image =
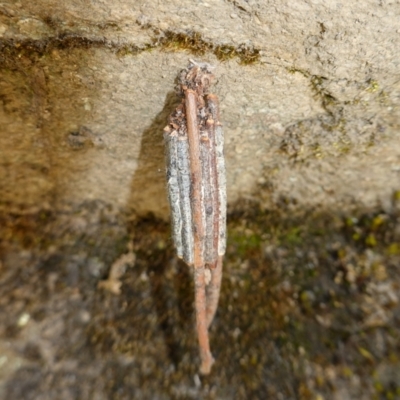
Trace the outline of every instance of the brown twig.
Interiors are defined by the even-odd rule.
[[[206,290],[207,303],[206,304],[207,326],[209,328],[213,320],[217,310],[219,300],[222,277],[223,256],[219,256],[216,264],[215,268],[211,269],[211,279],[209,284],[207,285]]]
[[[195,293],[196,326],[197,330],[200,352],[201,363],[200,370],[201,374],[209,374],[211,370],[211,367],[214,362],[210,349],[208,331],[206,311],[206,299],[204,266],[202,266],[194,269]]]
[[[203,217],[201,207],[202,198],[201,189],[202,176],[201,172],[200,153],[200,136],[199,127],[197,119],[197,94],[193,91],[189,89],[185,91],[185,102],[190,163],[192,190],[192,206],[194,229],[194,264],[195,298],[196,324],[200,349],[201,365],[200,369],[201,373],[206,374],[210,372],[213,360],[210,350],[206,312],[206,297],[204,267],[203,250],[203,238],[204,234]]]

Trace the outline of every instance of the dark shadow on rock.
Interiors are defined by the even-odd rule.
[[[190,285],[189,277],[181,273],[177,274],[173,271],[173,286],[168,280],[168,269],[172,267],[167,256],[167,252],[163,252],[160,256],[157,262],[152,264],[149,269],[151,292],[156,310],[159,328],[163,335],[169,358],[175,366],[179,365],[186,350],[182,342],[178,339],[185,335],[184,331],[190,331],[189,327],[193,310],[189,311],[187,305],[190,298],[190,294],[187,289]],[[185,293],[185,298],[181,295]]]
[[[169,115],[180,101],[173,91],[167,94],[162,111],[156,116],[150,126],[143,132],[140,153],[138,159],[138,165],[131,183],[131,190],[128,205],[136,215],[143,215],[144,210],[154,210],[156,215],[166,220],[168,216],[167,196],[165,186],[165,164],[163,134],[163,129],[167,123]]]
[[[186,329],[191,325],[193,332],[193,336],[195,333],[195,329],[194,324],[190,325],[190,321],[194,321],[192,317],[190,317],[194,315],[194,298],[193,275],[194,274],[190,273],[191,267],[187,266],[183,261],[178,259],[175,257],[176,268],[176,272],[174,276],[174,284],[177,295],[177,299],[178,303],[177,305],[179,313],[178,317],[179,321],[179,325],[181,329]]]
[[[142,218],[130,228],[134,233],[134,247],[137,252],[136,269],[146,268],[148,277],[153,306],[152,311],[156,313],[157,319],[157,331],[163,336],[169,358],[176,367],[180,364],[184,355],[188,350],[185,343],[190,341],[191,337],[189,333],[193,328],[193,309],[192,305],[193,299],[193,288],[188,267],[176,258],[172,242],[165,244],[165,239],[170,229],[168,224],[154,218]],[[140,247],[136,247],[136,243],[140,243]]]

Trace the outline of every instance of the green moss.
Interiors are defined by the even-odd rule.
[[[291,74],[298,73],[302,75],[306,78],[309,79],[311,88],[315,95],[321,102],[324,109],[330,114],[333,112],[328,108],[339,105],[337,99],[328,92],[324,87],[324,82],[328,80],[323,76],[310,74],[308,71],[299,68],[291,67],[286,70]]]
[[[255,232],[247,231],[234,230],[229,232],[229,241],[232,246],[234,246],[237,256],[243,257],[250,254],[255,251],[259,250],[262,240],[260,235]]]
[[[140,46],[126,44],[122,46],[118,48],[117,48],[116,52],[117,56],[123,57],[128,56],[134,56],[143,52],[149,51],[153,49],[155,47],[149,44],[148,44]]]
[[[250,46],[242,45],[235,47],[231,45],[216,45],[211,42],[204,39],[200,33],[192,31],[184,32],[176,32],[168,30],[161,32],[157,32],[157,37],[153,39],[153,48],[160,47],[168,51],[178,51],[187,50],[196,55],[203,55],[207,52],[211,52],[221,61],[226,61],[233,58],[239,58],[241,64],[247,65],[259,62],[260,54],[259,50]]]
[[[218,59],[222,61],[226,61],[235,57],[236,55],[236,50],[233,46],[225,45],[221,45],[216,48],[214,52]]]
[[[368,81],[369,86],[367,87],[366,91],[372,93],[377,92],[379,89],[379,85],[377,81],[372,79]]]
[[[105,41],[102,39],[91,39],[67,33],[63,33],[53,37],[40,40],[34,40],[28,39],[24,40],[12,39],[0,40],[0,67],[5,69],[9,68],[13,70],[22,68],[21,60],[25,58],[34,61],[47,56],[52,50],[57,49],[63,50],[66,49],[84,49],[105,47]]]
[[[170,30],[161,31],[148,26],[145,28],[153,32],[153,37],[149,43],[140,46],[127,44],[120,45],[112,43],[111,48],[119,56],[135,55],[139,53],[156,49],[161,49],[167,51],[189,51],[191,54],[199,56],[209,53],[213,53],[220,61],[226,61],[234,58],[238,58],[241,64],[246,65],[260,62],[260,51],[252,46],[241,44],[237,46],[229,45],[217,45],[203,38],[200,33],[193,31],[186,31],[178,32]],[[26,56],[30,58],[40,56],[44,56],[54,49],[83,48],[103,48],[107,49],[111,46],[102,39],[94,39],[81,36],[67,32],[62,32],[52,37],[41,40],[4,40],[0,41],[1,56],[0,57],[0,66],[6,67],[11,60],[14,65],[20,56]],[[45,18],[45,23],[55,29],[59,26],[50,18]],[[100,28],[104,29],[109,27],[118,28],[113,22]]]
[[[392,243],[387,247],[387,249],[386,251],[388,255],[400,255],[400,247],[399,243]]]
[[[384,214],[380,214],[378,215],[372,219],[371,226],[372,229],[376,229],[385,223],[386,219]]]
[[[301,227],[295,226],[290,228],[289,229],[289,230],[282,235],[280,237],[280,241],[282,244],[293,245],[297,245],[301,243],[302,242],[301,231]]]
[[[160,33],[157,37],[153,39],[153,48],[160,47],[168,51],[174,51],[189,50],[192,54],[197,55],[203,55],[206,51],[210,50],[210,44],[205,41],[199,33],[195,32],[183,33],[185,32],[176,32],[168,30]]]
[[[375,383],[374,381],[374,387],[377,392],[382,393],[384,389],[383,384],[382,386],[381,382],[376,381]]]

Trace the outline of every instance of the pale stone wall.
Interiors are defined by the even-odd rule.
[[[162,129],[176,99],[174,95],[174,78],[190,58],[209,62],[216,66],[217,81],[213,89],[220,96],[225,133],[229,204],[243,198],[258,199],[266,205],[281,198],[306,206],[342,207],[355,202],[369,207],[379,201],[385,203],[399,186],[400,160],[399,128],[400,114],[400,34],[398,20],[400,4],[387,2],[283,1],[176,1],[159,2],[115,0],[96,2],[38,0],[34,2],[3,1],[0,5],[1,65],[0,150],[1,201],[3,208],[34,209],[97,199],[122,209],[133,207],[139,215],[151,211],[164,218],[168,213],[165,192]]]

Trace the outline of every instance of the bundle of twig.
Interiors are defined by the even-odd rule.
[[[201,364],[200,373],[208,374],[214,361],[209,346],[208,328],[213,320],[218,304],[222,273],[222,261],[226,246],[226,189],[225,166],[223,151],[223,131],[220,121],[218,99],[216,95],[208,93],[209,87],[214,77],[209,64],[191,61],[187,69],[180,72],[178,92],[183,96],[182,102],[170,116],[168,126],[163,130],[167,151],[167,180],[174,240],[178,255],[187,264],[194,267],[196,324],[200,349]]]

